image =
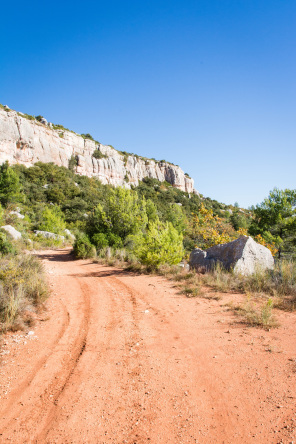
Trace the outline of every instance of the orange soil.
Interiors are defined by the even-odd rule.
[[[0,372],[0,442],[29,443],[182,443],[226,444],[231,443],[292,443],[296,438],[296,391],[296,315],[282,312],[278,314],[281,327],[268,331],[242,326],[224,304],[226,300],[235,299],[236,295],[224,295],[219,301],[196,298],[189,299],[179,294],[173,283],[161,277],[139,276],[119,269],[93,264],[88,261],[73,261],[67,250],[41,252],[52,291],[43,320],[38,322],[31,333],[17,333],[5,335],[1,351]]]

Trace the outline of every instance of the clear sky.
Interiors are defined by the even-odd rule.
[[[74,1],[26,1],[1,2],[0,77],[0,103],[9,105],[13,109],[35,115],[42,114],[50,121],[61,124],[79,133],[89,133],[103,144],[111,144],[118,149],[158,159],[165,159],[179,165],[195,179],[195,188],[205,195],[228,204],[236,202],[245,207],[261,202],[273,187],[296,188],[296,0],[198,0]]]

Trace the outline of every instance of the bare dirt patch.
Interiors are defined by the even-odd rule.
[[[296,391],[296,315],[292,313],[278,312],[279,328],[268,331],[243,326],[225,305],[237,296],[220,294],[220,299],[186,298],[173,283],[161,277],[139,276],[124,270],[98,265],[85,260],[73,261],[68,250],[40,252],[53,293],[42,321],[38,321],[32,333],[10,334],[4,337],[1,350],[0,373],[0,442],[24,443],[28,442],[65,443],[226,443],[291,443],[296,437]]]

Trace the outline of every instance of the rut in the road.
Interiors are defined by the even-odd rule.
[[[274,443],[274,429],[278,436],[287,440],[295,436],[292,419],[295,412],[293,401],[293,385],[296,381],[296,374],[287,373],[285,356],[292,352],[291,340],[296,339],[295,323],[291,322],[277,341],[286,352],[279,355],[266,352],[264,346],[277,333],[252,330],[233,324],[232,315],[216,300],[188,299],[178,293],[171,283],[160,277],[141,276],[84,261],[73,261],[67,250],[41,253],[54,292],[48,304],[49,319],[36,327],[37,340],[14,352],[18,365],[13,365],[13,355],[5,367],[10,374],[6,381],[14,381],[9,395],[0,402],[0,442],[25,443],[153,443],[167,444],[184,443],[218,444],[247,443]],[[278,404],[285,406],[279,417]]]

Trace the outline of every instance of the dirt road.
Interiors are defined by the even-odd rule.
[[[296,438],[295,428],[296,420],[296,315],[282,312],[279,319],[281,326],[270,332],[240,325],[224,304],[236,295],[226,295],[218,301],[210,299],[189,299],[179,294],[173,283],[160,277],[138,276],[128,272],[83,261],[73,261],[67,250],[42,252],[42,259],[46,268],[52,292],[45,315],[29,333],[8,334],[4,339],[0,364],[0,443],[149,443],[226,443],[292,443]]]

